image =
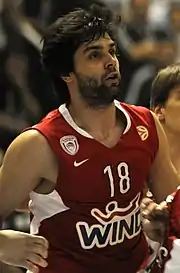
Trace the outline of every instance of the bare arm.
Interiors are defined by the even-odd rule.
[[[52,168],[52,152],[45,138],[38,132],[34,130],[30,130],[18,136],[10,146],[7,151],[4,158],[2,166],[0,170],[0,216],[4,218],[16,208],[20,206],[25,199],[28,198],[30,192],[36,188],[40,183],[43,178],[48,179],[49,169]]]
[[[168,142],[164,131],[156,116],[152,113],[154,117],[156,125],[159,141],[159,149],[150,171],[150,175],[151,181],[148,185],[155,198],[156,202],[160,202],[166,199],[166,197],[174,191],[180,184],[180,177],[178,173],[173,165],[171,161]]]
[[[1,244],[0,253],[0,262],[2,262],[10,265],[23,267],[30,270],[30,272],[38,272],[38,266],[42,267],[46,267],[47,263],[46,259],[48,255],[48,243],[46,239],[40,236],[31,235],[26,233],[18,232],[20,231],[8,230],[1,230],[0,233],[0,246]]]

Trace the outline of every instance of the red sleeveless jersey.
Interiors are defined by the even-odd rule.
[[[30,193],[31,200],[29,205],[32,215],[31,232],[46,237],[50,245],[49,250],[48,265],[47,269],[40,269],[40,273],[135,273],[147,257],[148,249],[141,227],[139,206],[145,181],[158,149],[158,138],[153,117],[149,110],[142,107],[131,106],[115,101],[116,109],[122,112],[126,118],[127,124],[125,129],[117,144],[112,148],[108,148],[98,142],[75,124],[68,110],[65,105],[51,112],[38,124],[32,127],[44,135],[53,151],[56,155],[59,162],[59,174],[56,186],[53,192],[47,195],[38,194],[34,192]]]

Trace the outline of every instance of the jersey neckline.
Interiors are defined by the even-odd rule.
[[[62,104],[59,108],[59,111],[69,125],[77,132],[85,137],[93,139],[93,137],[88,133],[77,125],[74,121],[67,107],[66,108],[66,104]],[[127,133],[129,130],[131,126],[131,120],[129,115],[125,109],[124,109],[119,101],[115,100],[114,99],[114,103],[117,108],[123,113],[125,117],[127,122],[126,127],[123,132],[123,135]]]

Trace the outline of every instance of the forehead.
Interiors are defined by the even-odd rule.
[[[108,34],[103,35],[105,36],[98,38],[100,39],[94,39],[93,41],[84,43],[80,45],[78,49],[77,48],[77,53],[86,54],[86,52],[87,52],[94,49],[109,49],[111,47],[115,46],[115,43]]]
[[[174,88],[172,89],[169,95],[169,99],[171,99],[175,98],[180,95],[180,84],[178,85]]]

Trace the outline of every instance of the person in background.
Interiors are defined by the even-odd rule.
[[[154,112],[162,125],[167,137],[168,142],[170,149],[170,153],[172,162],[179,173],[180,173],[180,105],[180,64],[177,63],[169,66],[159,71],[153,82],[151,96],[151,108]],[[165,262],[169,257],[169,253],[171,249],[173,240],[176,238],[180,238],[180,191],[178,188],[173,194],[167,197],[166,201],[161,204],[162,210],[169,210],[169,220],[161,223],[156,217],[156,224],[153,228],[152,222],[144,221],[144,229],[146,233],[149,237],[155,241],[160,239],[161,243],[160,250],[166,254],[163,258],[163,254],[160,258],[162,268],[160,272],[163,272],[163,266]],[[152,199],[145,198],[142,204],[143,214],[149,211],[149,213],[156,208],[156,204],[154,203]],[[162,238],[159,231],[163,231],[165,224],[167,231],[163,234],[167,237]],[[157,267],[155,267],[153,272],[159,272]],[[156,236],[157,230],[158,232]]]
[[[122,81],[120,99],[126,103],[149,107],[151,84],[156,73],[159,68],[166,66],[174,60],[174,47],[170,33],[160,29],[153,29],[150,24],[148,18],[148,12],[151,2],[148,0],[131,0],[129,3],[129,19],[123,23],[123,27],[119,26],[118,29],[118,42],[120,61],[122,65],[121,69],[122,77]]]

